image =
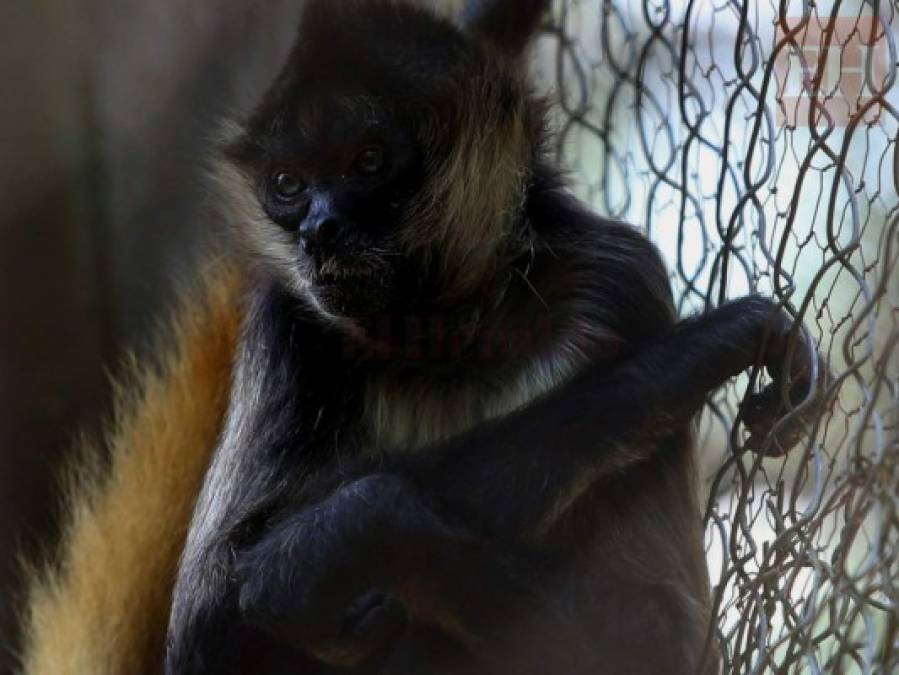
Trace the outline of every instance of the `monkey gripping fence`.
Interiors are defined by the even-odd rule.
[[[765,382],[756,372],[711,397],[701,425],[701,469],[706,499],[705,540],[716,609],[709,640],[718,640],[723,673],[899,673],[899,198],[899,90],[896,86],[899,1],[658,0],[557,0],[536,60],[538,72],[559,103],[559,152],[586,198],[604,214],[642,224],[668,257],[681,312],[699,311],[752,291],[771,295],[793,309],[820,346],[835,377],[828,389],[834,405],[808,425],[809,439],[781,460],[745,452],[739,414],[742,392]]]

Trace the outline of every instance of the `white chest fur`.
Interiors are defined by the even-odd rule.
[[[491,376],[488,369],[483,372],[468,367],[464,373],[437,381],[413,375],[401,378],[385,376],[374,378],[368,383],[365,397],[364,424],[374,451],[402,452],[412,450],[465,432],[488,420],[505,415],[523,406],[569,379],[584,362],[574,350],[558,348],[550,355],[533,356],[517,373]]]

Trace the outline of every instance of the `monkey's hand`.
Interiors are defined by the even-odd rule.
[[[245,620],[290,645],[301,648],[329,665],[347,667],[358,665],[388,648],[405,629],[410,594],[420,597],[421,576],[434,574],[434,568],[447,564],[447,542],[458,542],[460,550],[470,548],[465,534],[447,527],[419,497],[406,481],[394,475],[381,474],[364,477],[341,487],[324,501],[287,516],[273,525],[259,542],[237,557],[236,566],[240,608]]]
[[[809,334],[801,325],[796,325],[788,312],[767,299],[753,298],[758,304],[758,312],[767,312],[769,328],[763,364],[773,380],[761,391],[747,396],[742,412],[744,421],[750,433],[745,447],[754,452],[761,452],[769,456],[783,456],[807,436],[809,424],[826,409],[827,401],[825,390],[832,380],[824,360],[817,350]]]
[[[376,476],[357,481],[338,490],[324,501],[286,517],[271,528],[258,543],[237,559],[236,574],[239,585],[239,605],[247,620],[286,642],[303,648],[327,664],[350,667],[363,662],[399,632],[405,624],[405,612],[396,600],[379,589],[388,586],[395,552],[381,544],[384,512],[403,513],[405,492],[385,479]]]

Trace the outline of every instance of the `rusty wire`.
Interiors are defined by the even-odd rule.
[[[723,673],[899,673],[899,190],[899,89],[896,85],[899,1],[688,0],[558,0],[536,63],[559,103],[559,155],[574,173],[584,197],[605,214],[643,225],[668,258],[681,312],[702,311],[749,292],[767,293],[792,309],[817,341],[835,377],[828,391],[835,404],[810,424],[808,441],[782,460],[744,452],[739,410],[744,393],[765,383],[756,372],[711,397],[701,427],[707,553],[715,603],[709,643],[717,643]]]

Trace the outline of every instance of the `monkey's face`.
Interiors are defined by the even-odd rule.
[[[542,123],[538,115],[531,115],[526,88],[518,70],[464,31],[426,11],[392,1],[347,2],[312,0],[306,6],[298,44],[278,79],[251,118],[228,141],[225,166],[219,170],[227,196],[237,208],[238,224],[255,253],[293,289],[331,317],[358,319],[378,314],[452,311],[454,303],[469,303],[494,278],[508,277],[502,265],[515,254],[516,232],[527,174]]]
[[[273,124],[242,148],[240,160],[262,212],[251,225],[256,243],[287,277],[291,286],[306,295],[325,315],[354,318],[399,309],[407,294],[410,262],[401,252],[398,231],[404,208],[421,183],[421,157],[412,134],[404,129],[395,112],[367,92],[339,91],[329,87],[317,94],[307,90],[303,101],[292,109],[292,124]]]

